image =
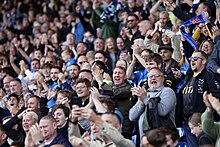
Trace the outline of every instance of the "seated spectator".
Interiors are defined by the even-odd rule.
[[[160,128],[159,129],[165,134],[166,140],[167,147],[168,146],[173,147],[176,147],[178,144],[179,135],[177,130],[175,126],[167,125],[168,126],[164,126]]]
[[[162,131],[158,129],[153,129],[151,130],[145,134],[142,138],[142,147],[146,147],[144,146],[149,147],[147,146],[154,147],[166,147],[166,138]]]
[[[215,140],[212,138],[202,130],[201,115],[201,113],[195,113],[190,117],[189,122],[190,123],[188,123],[191,130],[191,133],[195,135],[197,137],[198,143],[199,146],[210,145],[214,146],[215,144]]]

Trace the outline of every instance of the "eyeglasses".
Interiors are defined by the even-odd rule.
[[[154,78],[158,78],[164,75],[157,74],[155,75],[148,75],[148,78],[151,79],[154,77]]]
[[[189,60],[192,61],[197,61],[198,59],[205,60],[203,58],[199,57],[190,57]]]

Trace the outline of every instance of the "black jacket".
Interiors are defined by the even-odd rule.
[[[44,147],[49,147],[56,144],[60,144],[65,146],[66,147],[72,147],[72,146],[68,140],[60,134],[57,134],[57,135],[49,145],[44,145]]]
[[[215,97],[220,98],[220,85],[219,76],[213,73],[208,72],[205,68],[196,78],[193,86],[192,99],[193,97],[192,104],[192,110],[191,115],[196,112],[200,112],[200,113],[204,112],[206,107],[203,101],[203,94],[206,90],[208,93],[212,93]],[[187,72],[186,76],[184,81],[185,81],[178,95],[177,101],[176,114],[176,122],[177,126],[181,126],[183,122],[183,111],[184,105],[183,100],[183,96],[182,92],[185,87],[191,79],[193,76],[193,72],[190,68]]]
[[[202,132],[197,138],[199,146],[207,145],[211,145],[214,146],[216,141],[214,139],[204,132]]]
[[[128,81],[124,81],[122,84],[118,85],[117,86],[113,84],[112,88],[111,86],[104,83],[101,87],[104,90],[108,90],[112,89],[113,95],[113,96],[112,100],[115,101],[116,105],[116,106],[121,112],[124,118],[123,120],[122,127],[122,135],[126,138],[131,138],[133,129],[133,124],[129,119],[129,111],[132,106],[130,102],[130,99],[132,95],[131,90],[130,92],[131,87],[130,83]]]
[[[25,140],[25,136],[26,138],[25,131],[24,133],[23,129],[19,130],[16,130],[12,129],[14,125],[21,123],[21,120],[16,116],[13,117],[4,125],[7,130],[8,136],[10,138],[13,140],[24,142]]]

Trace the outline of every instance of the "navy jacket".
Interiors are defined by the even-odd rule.
[[[60,144],[65,146],[66,147],[72,147],[72,146],[69,141],[60,134],[57,134],[57,135],[54,139],[49,145],[45,145],[44,147],[49,147],[56,144]]]
[[[195,82],[193,86],[193,90],[192,97],[193,97],[192,104],[193,109],[191,113],[191,115],[196,112],[200,112],[201,113],[205,111],[206,107],[203,101],[203,93],[206,91],[208,91],[208,93],[212,93],[215,97],[220,98],[220,85],[219,76],[216,75],[216,74],[208,72],[205,68],[196,78]],[[182,91],[187,84],[193,76],[193,73],[191,69],[190,68],[187,72],[183,86],[181,91],[179,92],[177,100],[176,115],[176,122],[177,126],[181,126],[183,122],[183,98]]]

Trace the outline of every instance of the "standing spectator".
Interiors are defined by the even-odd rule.
[[[110,73],[112,73],[112,68],[115,66],[113,62],[108,53],[107,53],[103,51],[96,51],[94,57],[95,57],[95,61],[100,61],[104,63],[105,63],[107,70],[109,70]]]
[[[162,23],[159,21],[158,20],[155,24],[154,30],[152,31],[153,30],[148,31],[144,41],[145,46],[150,49],[155,53],[159,53],[159,47],[162,46],[171,46],[173,49],[173,57],[176,61],[180,61],[182,55],[180,51],[180,43],[178,35],[177,35],[172,31],[168,29],[164,29],[162,26]],[[161,37],[158,33],[158,31],[161,32],[162,36]],[[160,44],[160,40],[161,38],[162,42]]]
[[[53,109],[53,116],[55,119],[57,123],[57,133],[60,134],[68,140],[68,120],[70,112],[69,108],[64,105],[60,104],[62,105],[56,105]]]
[[[192,13],[188,13],[188,15],[186,15],[182,9],[173,2],[173,0],[166,0],[164,1],[166,4],[166,8],[171,11],[172,11],[175,16],[179,19],[183,21],[186,21],[193,17],[202,13],[203,12],[207,12],[209,17],[213,15],[211,14],[213,10],[216,11],[211,7],[214,6],[214,2],[213,4],[210,0],[209,2],[206,1],[199,3],[198,7],[191,8],[194,9]],[[213,16],[210,20],[212,21],[210,22],[214,22],[214,17]]]
[[[73,123],[70,124],[69,134],[72,145],[77,146],[88,144],[90,146],[100,146],[112,144],[115,146],[121,146],[132,147],[135,145],[129,140],[124,138],[120,133],[121,123],[117,115],[118,114],[110,113],[106,113],[101,115],[101,117],[94,113],[92,109],[86,108],[79,108],[75,107],[72,111],[72,115],[71,119]],[[93,125],[91,126],[93,133],[96,140],[92,141],[94,140],[88,141],[77,137],[80,137],[79,130],[78,126],[76,125],[77,119],[80,117],[85,118],[91,120]]]
[[[10,147],[10,145],[9,145],[7,140],[8,138],[7,131],[1,123],[0,126],[0,135],[1,133],[0,138],[0,146],[5,147]]]
[[[86,54],[80,54],[77,58],[77,63],[80,67],[80,70],[82,68],[83,64],[88,63],[88,58],[87,60]]]
[[[77,44],[76,49],[76,53],[75,58],[82,54],[86,54],[88,48],[87,44],[81,41]]]
[[[75,89],[76,80],[77,80],[80,70],[80,66],[77,64],[71,64],[69,67],[69,76],[68,81],[71,85],[72,89]]]
[[[64,75],[61,71],[60,67],[56,66],[53,66],[51,70],[51,78],[52,82],[51,85],[47,86],[50,88],[48,89],[55,90],[61,90],[65,89],[72,90],[71,85],[67,83],[67,82]],[[56,103],[56,97],[51,97],[48,102],[47,104],[49,108],[52,108]]]
[[[89,69],[82,69],[81,71],[80,69],[79,78],[85,78],[89,80],[91,82],[93,79],[92,71]]]
[[[19,100],[20,100],[18,96],[19,95],[17,95],[13,93],[9,95],[6,102],[6,107],[10,112],[13,117],[19,110]]]
[[[6,75],[3,79],[3,89],[5,90],[6,94],[10,94],[10,81],[14,78],[9,75]]]
[[[16,115],[13,117],[7,122],[3,125],[6,127],[8,133],[8,137],[13,140],[15,141],[15,140],[19,141],[23,141],[25,140],[25,136],[27,135],[30,130],[31,126],[38,122],[38,116],[35,112],[31,111],[27,112],[29,110],[24,110],[24,111],[16,116]],[[18,130],[14,130],[13,127],[15,125],[20,123],[20,122],[22,118],[22,129]]]
[[[80,106],[86,106],[89,102],[90,90],[89,92],[91,85],[91,84],[89,80],[84,78],[81,78],[77,80],[76,83],[76,92],[80,102]]]
[[[121,34],[120,34],[123,39],[124,39],[126,46],[126,48],[130,49],[131,45],[132,45],[134,40],[140,38],[141,38],[141,34],[139,30],[138,29],[138,23],[139,19],[138,16],[132,13],[128,16],[127,21],[127,25],[125,29],[124,27],[121,31]]]
[[[18,95],[19,96],[23,95],[22,94],[22,87],[21,80],[16,78],[16,80],[14,77],[14,79],[10,81],[10,93],[14,93]]]
[[[208,91],[212,93],[216,96],[220,97],[219,84],[220,84],[217,76],[212,73],[208,72],[205,68],[205,67],[207,60],[207,56],[204,52],[200,51],[194,51],[190,59],[190,64],[191,70],[188,70],[186,75],[184,84],[183,85],[178,99],[177,112],[177,123],[179,123],[183,122],[183,126],[186,133],[187,143],[188,141],[189,146],[197,147],[198,146],[196,137],[195,136],[191,134],[188,124],[189,118],[192,114],[196,112],[200,112],[201,113],[205,111],[205,106],[203,102],[202,95],[204,91]]]
[[[172,24],[169,18],[169,15],[167,11],[162,11],[161,13],[160,11],[160,16],[159,17],[161,24],[164,29],[167,29],[172,30]]]
[[[115,40],[114,38],[107,38],[105,43],[106,45],[105,51],[106,51],[108,55],[111,62],[112,67],[109,69],[114,69],[117,59],[118,60],[116,55],[117,55],[116,45]]]
[[[62,135],[57,133],[57,124],[55,119],[51,116],[45,116],[40,120],[39,125],[37,124],[33,125],[30,130],[30,131],[27,135],[25,139],[25,146],[34,145],[42,145],[48,147],[56,144],[60,144],[65,146],[66,147],[72,147],[72,146],[67,139],[62,136]]]
[[[149,20],[143,20],[139,22],[138,25],[138,29],[140,32],[142,37],[145,38],[147,34],[148,31],[152,29],[153,29],[152,25]]]
[[[115,69],[113,71],[113,85],[111,86],[104,82],[98,84],[101,85],[101,89],[107,91],[112,90],[113,94],[113,98],[111,98],[115,101],[116,105],[123,115],[124,119],[122,126],[122,133],[125,138],[131,138],[133,129],[133,124],[129,119],[128,114],[129,116],[129,110],[131,107],[130,99],[131,93],[130,88],[131,90],[131,86],[130,84],[127,80],[126,75],[126,70],[122,67],[115,67]]]
[[[94,42],[94,49],[95,53],[97,51],[104,51],[105,43],[104,39],[102,38],[96,38],[96,40]]]
[[[34,48],[30,41],[30,38],[27,36],[25,36],[25,37],[21,39],[21,46],[23,51],[25,51],[28,56],[34,51]]]
[[[128,53],[128,50],[125,46],[125,44],[122,38],[120,37],[119,36],[116,40],[116,43],[118,51],[118,57],[117,58],[121,57],[120,56],[120,54],[124,53]]]
[[[214,45],[213,51],[210,57],[206,66],[207,70],[214,73],[220,74],[220,68],[219,64],[220,66],[219,59],[218,61],[220,54],[219,56],[219,52],[220,46],[219,48],[220,44],[220,41],[218,41],[215,46]]]
[[[173,73],[172,70],[173,69],[177,69],[178,67],[178,62],[172,58],[173,53],[174,49],[170,46],[168,45],[164,45],[166,46],[160,46],[158,49],[158,51],[161,56],[163,60],[162,69],[164,73],[167,77],[169,77],[170,82],[169,86],[174,90],[176,90],[177,82],[178,82],[176,78],[175,78]],[[167,84],[169,83],[167,82],[166,82]],[[166,80],[168,80],[167,78]]]
[[[135,12],[135,10],[136,12],[138,8],[137,8],[136,4],[136,0],[128,0],[127,2],[128,4],[126,8],[125,7],[125,11],[126,11],[128,15]]]
[[[138,122],[139,126],[140,139],[143,136],[144,132],[149,130],[149,129],[153,127],[152,124],[149,127],[150,121],[148,125],[147,124],[148,120],[147,118],[149,114],[148,112],[147,114],[147,108],[148,102],[151,98],[152,99],[160,98],[160,100],[157,107],[158,115],[160,115],[156,117],[166,117],[171,120],[172,123],[175,124],[175,117],[176,97],[175,93],[171,88],[167,87],[164,87],[163,83],[164,81],[164,75],[162,71],[158,68],[151,68],[148,74],[148,82],[149,88],[146,92],[145,88],[137,87],[132,88],[131,91],[132,91],[132,95],[134,95],[138,96],[138,100],[136,104],[131,108],[129,112],[129,116],[130,120]],[[167,124],[160,124],[161,126],[165,125],[169,125]]]

